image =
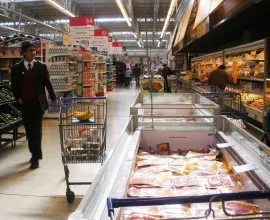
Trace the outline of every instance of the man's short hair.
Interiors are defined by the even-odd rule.
[[[22,52],[26,52],[28,48],[34,46],[35,48],[35,46],[32,42],[28,41],[25,41],[27,42],[23,42],[22,45]]]

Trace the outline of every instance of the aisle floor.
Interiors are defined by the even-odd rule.
[[[67,219],[68,215],[76,209],[89,186],[76,186],[72,187],[77,197],[72,205],[66,202],[65,192],[66,188],[63,166],[61,160],[60,142],[58,126],[58,120],[44,120],[43,127],[43,148],[44,158],[40,163],[40,168],[36,170],[29,170],[29,162],[30,156],[25,139],[21,139],[17,144],[17,148],[6,148],[0,151],[0,220],[60,220]],[[108,101],[108,114],[107,149],[108,153],[116,143],[120,134],[129,117],[129,108],[135,97],[139,91],[134,88],[119,88],[109,94]],[[100,164],[84,164],[82,165],[74,165],[70,167],[70,179],[77,181],[92,181],[95,175],[100,168]]]

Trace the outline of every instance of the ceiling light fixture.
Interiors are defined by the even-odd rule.
[[[121,11],[121,12],[125,19],[129,27],[130,26],[131,27],[132,26],[128,15],[126,10],[122,2],[122,0],[115,0],[118,6]]]
[[[49,4],[53,7],[57,9],[63,13],[71,17],[75,17],[75,14],[74,14],[66,9],[62,6],[53,0],[44,0],[45,2]]]
[[[167,16],[165,20],[165,21],[161,35],[161,38],[163,38],[163,36],[168,26],[170,19],[172,15],[177,2],[177,0],[171,0],[171,2],[168,12]]]
[[[133,32],[134,39],[135,37],[137,39],[138,36],[137,36],[136,32]]]
[[[141,44],[138,40],[137,43],[140,48],[141,46]]]
[[[160,47],[161,40],[160,42],[159,40],[157,47]]]

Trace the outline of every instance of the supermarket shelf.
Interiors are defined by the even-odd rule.
[[[258,112],[259,114],[263,114],[263,110],[260,110],[258,109],[245,104],[243,104],[246,109],[252,109],[254,111]]]
[[[48,56],[50,57],[63,56],[70,56],[70,54],[49,54]]]
[[[66,90],[68,89],[64,90],[53,90],[56,92],[63,92],[72,91],[70,90]]]
[[[0,70],[9,70],[11,68],[0,68]]]
[[[95,72],[83,72],[83,74],[95,74]]]
[[[51,79],[63,78],[67,78],[69,76],[50,76]]]
[[[16,57],[10,56],[6,57],[0,57],[2,59],[10,59],[15,58],[13,59],[19,58],[23,58],[23,56]],[[37,55],[36,57],[38,57]]]
[[[238,77],[239,80],[243,80],[252,81],[264,82],[264,79],[259,79],[247,77]]]
[[[68,77],[72,77],[79,76],[79,74],[70,74],[72,75],[68,75]]]
[[[247,60],[245,61],[258,62],[264,62],[266,60],[255,59],[253,60]]]
[[[95,84],[85,84],[83,85],[81,86],[83,87],[91,87]]]
[[[83,60],[83,62],[88,62],[100,64],[107,64],[104,62],[100,62],[89,60]]]

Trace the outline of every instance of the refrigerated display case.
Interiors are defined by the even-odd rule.
[[[136,120],[133,121],[137,126],[138,121],[145,126],[151,126],[152,119],[146,118],[149,116],[154,116],[153,121],[155,122],[155,126],[159,124],[164,126],[164,123],[169,123],[190,122],[198,122],[202,119],[193,117],[203,115],[207,116],[220,115],[220,107],[216,104],[208,99],[196,93],[173,93],[155,94],[139,93],[136,98],[134,102],[130,108],[130,115],[134,115]],[[178,115],[190,116],[183,118],[174,118],[174,116],[180,116]],[[138,116],[146,116],[147,117],[137,117]],[[163,117],[165,116],[171,116],[169,117]]]
[[[156,127],[150,128],[134,127],[133,115],[126,125],[121,135],[117,146],[109,155],[103,166],[76,211],[69,216],[69,220],[90,219],[108,219],[107,198],[125,198],[131,196],[130,189],[130,182],[137,168],[137,163],[142,149],[146,152],[154,153],[156,146],[165,143],[169,143],[171,153],[175,155],[168,156],[173,160],[177,158],[181,158],[180,154],[189,151],[189,155],[204,154],[211,154],[215,149],[218,153],[219,159],[230,168],[230,174],[236,177],[243,186],[242,191],[248,191],[269,190],[270,184],[270,174],[269,170],[270,166],[270,151],[268,147],[256,139],[244,130],[238,127],[228,119],[222,116],[213,116],[218,118],[213,122],[209,122],[205,121],[203,127],[199,127],[190,123],[186,123],[184,127],[175,125],[167,128]],[[253,203],[252,207],[256,207],[256,210],[265,211],[270,211],[270,204],[268,199],[258,200],[248,201]],[[234,191],[229,187],[220,188],[220,191],[211,188],[204,191],[199,191],[201,195],[209,195]],[[259,217],[253,213],[249,213],[253,215],[240,219],[269,219],[270,215],[264,216],[261,213]],[[174,187],[170,194],[159,188],[159,193],[150,196],[154,197],[163,192],[168,196],[174,197]],[[117,209],[115,212],[116,219],[121,219],[123,209]],[[207,210],[210,204],[199,204]],[[195,219],[200,215],[196,212],[192,218],[190,219]],[[149,173],[141,176],[144,177],[149,177]],[[219,176],[214,175],[219,183]],[[159,156],[145,153],[145,155]],[[182,196],[178,192],[177,197]],[[206,127],[209,129],[201,129]],[[186,192],[190,192],[187,188]],[[194,202],[198,192],[194,198]],[[220,144],[217,149],[217,144]],[[136,211],[136,207],[133,211]]]
[[[269,62],[268,54],[270,50],[269,39],[265,39],[259,41],[227,49],[221,52],[210,54],[206,56],[198,57],[192,59],[192,69],[195,74],[195,78],[201,78],[196,76],[197,72],[207,71],[207,63],[202,69],[198,62],[203,60],[207,57],[213,59],[218,56],[223,57],[222,62],[226,67],[226,71],[232,76],[234,83],[230,85],[227,85],[226,91],[229,92],[241,93],[241,100],[248,113],[249,118],[256,122],[261,126],[265,115],[270,103],[270,79],[269,68],[266,64]],[[192,90],[199,93],[206,92],[210,92],[211,88],[199,80],[197,83],[192,82]],[[239,102],[235,104],[238,106]]]

